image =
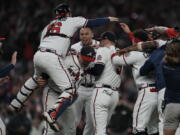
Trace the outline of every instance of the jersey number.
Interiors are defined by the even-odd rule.
[[[60,33],[60,28],[62,25],[62,23],[61,22],[58,22],[54,23],[48,26],[47,31],[50,33],[56,33],[56,34]]]

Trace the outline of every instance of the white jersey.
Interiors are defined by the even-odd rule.
[[[47,36],[46,38],[47,31],[50,27],[51,29],[51,31],[50,32],[54,34],[63,34],[69,37],[72,37],[75,32],[80,28],[86,25],[86,19],[82,17],[65,17],[67,18],[58,19],[51,21],[44,29],[42,33],[41,38],[40,47],[43,47],[56,50],[56,54],[57,53],[60,55],[64,56],[66,55],[70,45],[70,40],[71,39],[58,36]]]
[[[80,41],[76,43],[71,46],[71,49],[76,51],[78,54],[83,46],[82,42]],[[99,45],[99,41],[92,39],[92,45],[97,44]]]
[[[78,59],[77,55],[71,55],[67,56],[64,60],[64,62],[71,76],[71,79],[73,83],[76,87],[76,88],[79,87],[82,77],[82,76],[84,72],[83,67],[81,67],[81,66]],[[48,86],[54,90],[57,91],[59,91],[58,88],[57,84],[56,86],[55,83],[51,80],[48,81]]]
[[[138,88],[142,86],[144,84],[148,84],[146,83],[150,84],[155,83],[154,77],[153,75],[145,76],[140,76],[139,71],[142,66],[148,58],[148,54],[141,52],[135,51],[131,51],[133,52],[130,52],[120,56],[115,56],[112,58],[112,62],[115,66],[126,65],[130,66],[132,67],[132,71],[134,79],[135,82]]]
[[[86,85],[90,84],[94,84],[95,80],[95,77],[93,76],[94,75],[86,74],[81,81],[82,84]],[[72,45],[71,48],[71,49],[76,51],[76,53],[80,53],[81,49],[83,46],[82,42],[80,40],[79,42]],[[99,41],[92,39],[92,45],[97,44],[99,45]],[[90,66],[94,64],[92,63],[90,63]],[[96,48],[95,51],[97,50]]]
[[[99,85],[103,85],[103,84],[112,86],[118,88],[120,86],[121,80],[120,76],[116,71],[116,67],[112,64],[111,59],[111,55],[116,52],[115,46],[112,46],[108,47],[101,47],[97,49],[95,64],[96,63],[104,64],[105,66],[105,67],[100,77],[96,80],[96,84],[97,86]]]
[[[144,85],[155,83],[154,76],[155,75],[144,76],[140,76],[140,75],[139,71],[142,66],[144,65],[145,61],[149,58],[149,54],[148,54],[141,52],[136,51],[132,51],[132,52],[127,53],[121,56],[114,56],[112,59],[113,64],[115,64],[117,66],[128,65],[132,67],[132,71],[134,79],[135,82],[138,88],[143,86]],[[158,47],[160,47],[166,43],[166,41],[160,40],[156,40],[158,44]]]

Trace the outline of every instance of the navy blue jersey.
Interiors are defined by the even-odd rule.
[[[0,78],[7,76],[10,71],[14,68],[14,65],[12,64],[9,65],[4,67],[0,69]]]
[[[162,62],[163,58],[165,55],[165,46],[161,46],[163,47],[159,48],[151,53],[150,57],[149,58],[141,68],[140,71],[140,75],[147,75],[152,72],[154,72],[155,73],[155,77],[156,87],[159,91],[160,90],[165,87],[165,83],[162,71]]]
[[[165,97],[166,103],[180,103],[180,66],[178,67],[170,67],[166,65],[163,65],[163,72],[166,85]]]

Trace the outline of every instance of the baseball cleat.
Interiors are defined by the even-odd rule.
[[[48,112],[44,112],[43,115],[43,119],[47,121],[45,122],[48,122],[50,127],[56,132],[59,132],[61,129],[59,125],[58,124],[57,122],[56,124],[56,120],[55,120],[50,116]]]

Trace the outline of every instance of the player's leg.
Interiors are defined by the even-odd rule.
[[[61,57],[58,56],[52,53],[42,52],[37,52],[36,55],[34,62],[35,61],[36,66],[40,67],[44,73],[46,73],[53,81],[58,87],[59,89],[59,91],[64,91],[57,99],[55,104],[51,106],[53,107],[52,108],[46,112],[43,113],[43,115],[45,119],[50,125],[53,129],[54,126],[54,130],[58,131],[59,129],[57,125],[56,121],[61,114],[65,111],[67,107],[73,103],[76,97],[75,88],[74,90],[74,85],[71,80],[70,75]]]
[[[155,92],[150,92],[150,88],[146,88],[141,90],[138,92],[138,97],[135,104],[133,112],[133,131],[135,135],[138,134],[136,135],[143,134],[141,135],[147,134],[145,129],[146,129],[151,117],[151,116],[154,111],[156,105],[157,107],[157,93]]]
[[[94,89],[92,97],[91,106],[91,111],[93,119],[93,122],[95,130],[95,135],[107,135],[106,130],[106,128],[108,120],[109,104],[110,106],[111,100],[112,100],[110,94],[111,96],[111,92],[107,92],[106,89],[102,88],[97,88],[95,89]]]
[[[78,91],[82,91],[80,90],[84,88],[80,86],[77,90],[78,92],[78,97],[76,101],[74,102],[75,108],[76,118],[75,116],[76,120],[76,128],[78,126],[81,120],[83,108],[84,106],[84,100],[85,98],[83,93]]]
[[[56,134],[61,135],[75,135],[76,133],[75,119],[74,106],[69,106],[61,116],[61,117],[57,119],[58,126],[59,125],[61,125],[61,130],[57,132],[56,132],[51,128],[47,122],[45,122],[45,126],[44,135],[58,135]],[[55,104],[57,97],[58,99],[59,94],[48,87],[46,87],[43,92],[43,103],[44,111],[46,111],[51,108],[53,104]]]
[[[119,93],[117,91],[113,91],[112,97],[111,100],[112,98],[111,103],[108,115],[108,124],[110,122],[112,115],[118,103],[119,99]]]
[[[44,58],[44,56],[39,55],[38,51],[34,56],[33,63],[34,61],[34,73],[33,77],[29,78],[24,84],[19,91],[15,99],[11,102],[10,107],[11,110],[18,111],[24,106],[24,102],[28,99],[33,92],[38,86],[38,85],[36,81],[36,77],[40,76],[44,70],[45,69],[40,66],[44,65],[45,62],[44,62],[40,60]]]
[[[37,82],[36,81],[32,76],[31,78],[29,78],[21,88],[18,93],[15,99],[14,98],[10,105],[11,109],[17,111],[18,111],[23,107],[25,102],[30,96],[33,92],[38,86]]]
[[[175,135],[175,133],[179,125],[180,121],[180,104],[178,103],[170,103],[166,105],[165,111],[164,115],[165,113],[164,122],[164,129],[163,127],[164,131],[164,135]]]
[[[64,134],[67,135],[76,135],[76,126],[75,117],[76,119],[75,111],[75,107],[73,103],[71,106],[69,106],[59,118],[58,121],[62,126],[63,127],[62,129]]]
[[[154,106],[154,111],[151,115],[150,120],[148,124],[147,129],[148,135],[159,135],[159,130],[158,125],[159,121],[159,117],[157,105],[157,101],[156,102]],[[157,100],[157,98],[155,99]]]
[[[85,127],[83,133],[83,135],[94,135],[95,131],[94,130],[92,118],[90,107],[92,94],[93,88],[88,88],[92,90],[86,91],[84,92],[86,92],[84,96],[85,96],[86,100],[85,105],[86,119],[85,118],[86,122]]]
[[[159,91],[158,92],[158,106],[159,120],[159,134],[162,135],[163,135],[163,127],[164,123],[163,125],[164,121],[164,112],[163,111],[165,106],[164,103],[164,98],[165,88],[164,88]]]
[[[0,135],[6,135],[6,128],[4,124],[4,123],[0,117]]]

